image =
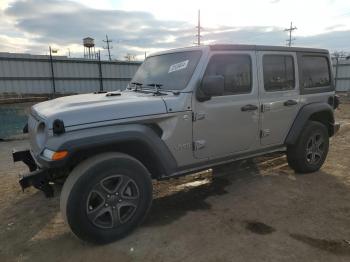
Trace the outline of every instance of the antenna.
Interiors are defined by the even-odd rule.
[[[288,32],[289,32],[289,39],[285,40],[287,41],[287,46],[291,47],[293,41],[297,39],[293,38],[292,37],[292,32],[295,30],[297,30],[297,27],[293,27],[293,25],[291,21],[290,28],[287,28],[283,31]]]
[[[106,47],[103,47],[103,48],[108,50],[108,53],[109,61],[111,61],[111,56],[110,49],[114,48],[113,47],[113,46],[109,44],[112,43],[112,40],[108,39],[108,35],[106,33],[106,40],[101,40],[106,43]]]
[[[197,45],[200,46],[201,44],[201,28],[202,30],[201,26],[200,15],[200,10],[198,10],[198,23],[196,27],[197,29],[197,35],[196,33],[197,41]]]

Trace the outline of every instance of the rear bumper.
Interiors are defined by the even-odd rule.
[[[20,176],[19,183],[22,189],[23,190],[28,187],[32,186],[40,190],[44,193],[46,197],[53,197],[53,187],[49,184],[50,178],[50,174],[49,169],[43,168],[39,168],[36,163],[29,150],[19,151],[14,150],[12,154],[14,162],[21,162],[25,163],[28,167],[30,172]]]

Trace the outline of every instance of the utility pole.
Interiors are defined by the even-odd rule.
[[[50,45],[49,47],[49,56],[51,71],[51,76],[53,92],[52,93],[52,98],[55,98],[56,92],[55,78],[54,71],[53,60],[52,53],[57,53],[57,50],[53,50]]]
[[[198,23],[196,29],[197,27],[197,36],[196,34],[197,40],[197,45],[200,46],[201,44],[201,30],[200,15],[200,10],[198,10]]]
[[[103,48],[108,50],[108,53],[109,61],[111,61],[111,56],[110,49],[114,48],[109,44],[112,43],[112,40],[108,39],[108,35],[106,33],[106,40],[104,40],[102,41],[106,43],[106,47],[103,47]]]
[[[98,58],[98,64],[99,74],[100,88],[100,92],[103,92],[103,76],[102,71],[101,56],[100,50],[99,49],[97,54]]]
[[[292,45],[292,41],[296,40],[295,39],[294,37],[292,40],[292,32],[295,30],[297,30],[297,27],[293,27],[293,25],[291,21],[290,28],[287,28],[283,31],[288,32],[289,32],[289,39],[285,40],[287,41],[287,46],[291,47]]]

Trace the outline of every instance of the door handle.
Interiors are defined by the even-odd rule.
[[[258,106],[250,104],[246,105],[242,107],[241,106],[241,111],[244,111],[242,112],[247,111],[254,111],[258,109]]]
[[[292,106],[297,104],[298,102],[295,100],[288,100],[284,102],[284,106]]]

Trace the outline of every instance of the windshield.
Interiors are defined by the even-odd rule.
[[[161,89],[166,90],[181,90],[185,88],[189,81],[196,67],[201,56],[202,52],[198,50],[199,51],[189,51],[172,53],[154,56],[147,58],[137,71],[131,82],[134,83],[139,83],[143,85],[143,88],[150,87],[147,85],[161,85]]]

